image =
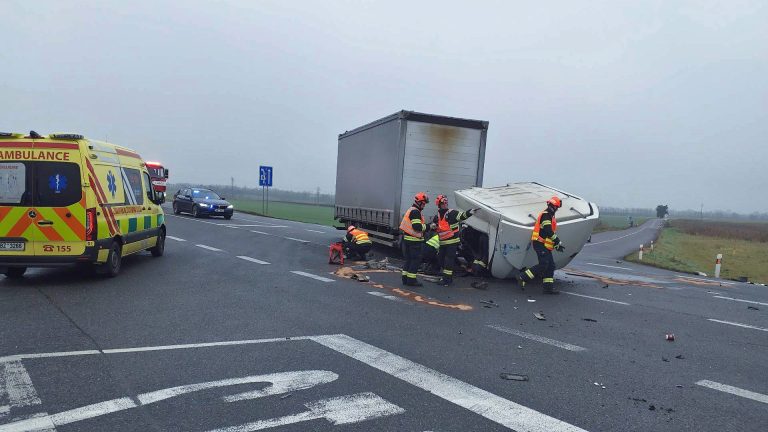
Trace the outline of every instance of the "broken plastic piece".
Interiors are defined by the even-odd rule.
[[[534,317],[539,320],[546,320],[546,318],[543,313],[534,313]]]
[[[675,338],[674,334],[666,334],[665,340],[666,339],[668,341],[674,341],[675,339]]]
[[[589,318],[582,318],[582,320],[590,322],[597,322],[597,320]]]
[[[528,381],[529,379],[528,375],[523,375],[507,373],[501,373],[499,377],[506,380],[521,381]]]

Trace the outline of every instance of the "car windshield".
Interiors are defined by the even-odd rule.
[[[192,197],[195,198],[210,200],[217,200],[221,199],[219,195],[214,192],[209,190],[199,189],[192,189]]]

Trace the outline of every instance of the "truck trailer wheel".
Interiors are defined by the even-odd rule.
[[[5,274],[6,277],[12,279],[18,279],[22,277],[25,273],[27,269],[27,267],[10,267],[6,269]]]

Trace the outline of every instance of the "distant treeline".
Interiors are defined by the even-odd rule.
[[[768,213],[755,212],[748,214],[741,214],[730,211],[704,211],[704,212],[693,210],[676,210],[669,208],[669,217],[679,219],[697,219],[718,220],[741,221],[768,221]],[[628,216],[626,215],[641,216],[656,217],[656,213],[655,209],[643,208],[628,208],[606,207],[600,207],[600,214]]]
[[[303,191],[292,191],[273,188],[269,188],[269,201],[277,201],[310,204],[329,206],[334,205],[335,199],[334,194],[327,194],[315,192]],[[168,194],[173,195],[178,189],[188,187],[198,187],[210,189],[229,199],[237,199],[262,200],[262,188],[252,188],[227,185],[209,185],[178,183],[168,185]]]

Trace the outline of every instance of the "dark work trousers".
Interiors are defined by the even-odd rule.
[[[347,250],[349,259],[358,260],[367,260],[366,254],[370,251],[372,247],[372,243],[365,243],[361,244],[348,242],[349,243],[345,243],[345,247]]]
[[[421,262],[422,247],[423,243],[422,241],[410,241],[404,239],[405,262],[402,275],[408,278],[414,280],[416,279],[416,275]]]
[[[532,242],[535,253],[536,252],[538,259],[538,264],[530,269],[536,276],[542,276],[543,286],[545,291],[552,290],[554,279],[555,264],[553,258],[552,251],[548,250],[541,242],[536,241]]]
[[[422,263],[426,264],[427,271],[424,273],[432,273],[436,272],[440,270],[441,264],[439,261],[439,254],[438,250],[433,247],[423,243],[423,246],[421,260]]]
[[[442,271],[443,275],[452,278],[454,266],[456,258],[456,254],[458,246],[458,242],[454,244],[446,245],[440,245],[439,256],[439,260],[442,266]]]

